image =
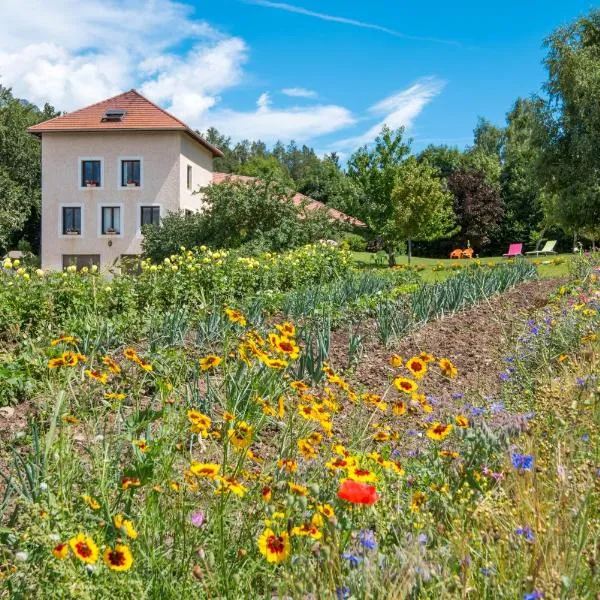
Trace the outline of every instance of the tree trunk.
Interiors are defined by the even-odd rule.
[[[407,250],[408,262],[409,266],[411,264],[412,250],[412,241],[410,237],[408,239],[407,246]]]
[[[388,267],[392,267],[396,266],[395,253],[394,248],[391,244],[387,246],[388,258]]]

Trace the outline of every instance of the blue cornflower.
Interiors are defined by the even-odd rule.
[[[349,587],[345,586],[340,586],[335,589],[336,597],[339,600],[347,600],[350,596],[351,592]]]
[[[418,542],[422,545],[426,545],[428,541],[428,537],[426,534],[422,533],[418,535]]]
[[[533,542],[534,540],[534,534],[532,530],[529,526],[523,526],[525,527],[520,527],[515,530],[515,534],[518,535],[523,535],[528,542]]]
[[[533,335],[537,335],[539,332],[539,328],[538,326],[535,326],[531,327],[530,331]]]
[[[362,557],[355,554],[351,552],[346,551],[344,552],[343,552],[341,556],[345,560],[349,563],[351,567],[356,567],[363,561]]]
[[[492,404],[491,409],[492,413],[504,412],[505,410],[505,406],[503,402],[499,402]]]
[[[581,439],[582,441],[587,442],[589,441],[590,437],[588,433],[584,433],[583,435],[582,433]]]
[[[578,377],[576,380],[577,385],[580,387],[584,387],[586,384],[586,379],[581,377]]]
[[[480,416],[484,414],[485,413],[485,409],[480,407],[474,407],[470,409],[470,414],[473,416]]]
[[[464,396],[465,395],[461,392],[453,392],[452,394],[452,398],[458,400],[458,399],[462,399]]]
[[[509,380],[510,374],[507,372],[504,372],[500,373],[499,377],[501,381],[505,382]]]
[[[536,590],[532,591],[534,592],[524,594],[523,596],[523,600],[537,600],[544,597],[544,593]]]
[[[516,469],[525,470],[531,470],[533,466],[533,455],[527,455],[514,452],[511,456],[512,464]]]
[[[377,543],[375,539],[375,533],[371,530],[361,530],[359,533],[359,542],[361,545],[369,550],[373,550],[377,548]]]

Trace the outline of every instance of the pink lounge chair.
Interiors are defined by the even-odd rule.
[[[515,243],[509,245],[509,248],[507,253],[503,254],[504,257],[509,257],[522,256],[523,243]]]

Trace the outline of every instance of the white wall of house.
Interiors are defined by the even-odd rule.
[[[204,187],[211,183],[213,170],[213,158],[211,153],[197,143],[187,135],[181,135],[180,176],[180,188],[181,208],[185,210],[197,211],[201,210],[203,206],[202,195],[194,192],[197,192],[199,188]],[[188,189],[188,167],[191,167],[191,185]]]
[[[42,268],[62,270],[64,255],[99,255],[101,269],[109,268],[122,255],[140,254],[141,250],[140,217],[142,206],[159,206],[161,215],[184,208],[196,210],[202,206],[200,197],[192,195],[186,185],[187,165],[192,167],[194,188],[209,183],[212,177],[212,154],[182,132],[136,132],[55,132],[42,134]],[[101,159],[101,183],[99,187],[81,187],[81,161],[85,159]],[[100,227],[102,206],[120,207],[121,229],[120,234],[102,235]],[[121,187],[121,163],[122,159],[140,160],[141,180],[139,187]],[[81,235],[63,235],[63,210],[65,206],[81,206]]]

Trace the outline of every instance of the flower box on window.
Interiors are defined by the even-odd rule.
[[[77,230],[73,229],[67,229],[65,233],[65,235],[72,236],[76,236],[80,235],[81,232]]]
[[[118,235],[118,231],[116,229],[112,228],[109,228],[105,230],[105,235]]]
[[[86,180],[86,187],[98,187],[98,182],[96,181],[90,180]]]
[[[139,183],[133,180],[131,180],[127,182],[126,187],[139,187]]]

